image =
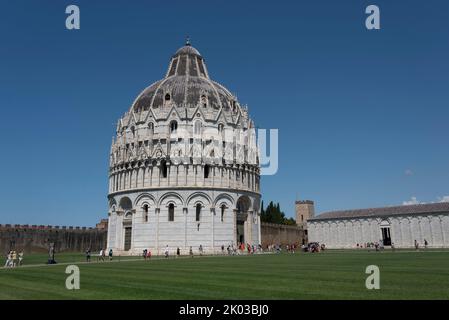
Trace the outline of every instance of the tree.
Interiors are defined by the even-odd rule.
[[[292,225],[296,225],[296,221],[292,218],[286,218],[284,212],[281,211],[279,202],[275,204],[271,200],[266,209],[264,209],[264,206],[262,201],[261,210],[261,221],[264,222],[279,224]]]

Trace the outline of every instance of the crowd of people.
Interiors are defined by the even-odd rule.
[[[238,243],[237,246],[233,245],[227,245],[229,246],[222,245],[220,251],[222,255],[233,255],[252,254],[259,253],[263,252],[262,245],[253,245],[242,243]],[[167,244],[164,250],[164,257],[168,259],[171,254],[170,249]],[[197,255],[202,256],[205,254],[203,246],[200,244],[197,251]],[[151,253],[148,249],[144,249],[142,254],[144,258],[148,259],[150,255],[151,257]],[[194,251],[192,245],[189,248],[189,256],[194,258]],[[178,246],[175,252],[175,257],[179,257],[181,254],[181,250]]]
[[[15,250],[11,250],[7,255],[6,260],[4,267],[12,267],[10,268],[21,266],[23,262],[24,253],[21,250],[18,254]]]
[[[97,256],[97,262],[101,261],[105,261],[106,255],[106,249],[101,248],[101,249],[98,255]],[[86,262],[91,262],[91,250],[89,247],[85,252]],[[113,251],[111,248],[108,253],[109,260],[112,261],[113,257]]]
[[[285,252],[290,253],[294,253],[298,250],[299,245],[295,243],[282,245],[278,244],[271,244],[266,246],[265,251],[261,244],[257,245],[252,245],[248,243],[239,243],[236,245],[221,245],[221,255],[240,255],[247,254],[270,253],[281,253],[285,248]],[[4,267],[13,267],[22,266],[24,254],[22,250],[18,254],[15,250],[11,250],[7,255]],[[314,253],[323,251],[327,248],[324,243],[312,242],[307,244],[302,244],[300,248],[301,252],[309,252]],[[379,251],[384,250],[384,245],[382,240],[377,242],[359,243],[355,244],[357,249],[365,249]],[[97,262],[106,261],[106,254],[111,262],[113,259],[113,250],[111,249],[107,250],[102,248],[97,255]],[[144,249],[142,252],[142,256],[145,260],[149,260],[152,256],[152,252],[148,249]],[[91,250],[89,247],[85,252],[86,262],[91,262]],[[200,256],[204,256],[204,247],[200,244],[196,253]],[[165,258],[169,258],[170,254],[170,249],[167,244],[164,251]],[[172,254],[176,257],[181,256],[181,250],[178,246]],[[414,239],[414,245],[416,250],[419,250],[420,246],[418,241]],[[189,248],[189,256],[194,257],[194,251],[191,245]],[[424,248],[428,248],[428,243],[426,239],[424,239]],[[394,243],[391,243],[391,249],[395,250]]]

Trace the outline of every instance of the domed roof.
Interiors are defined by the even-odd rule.
[[[193,47],[189,44],[187,43],[186,45],[177,50],[177,53],[176,51],[175,55],[184,54],[188,54],[197,55],[201,56],[201,55],[198,50]]]
[[[139,112],[151,109],[154,111],[157,109],[161,110],[168,106],[169,107],[192,109],[200,105],[204,111],[208,113],[218,113],[220,109],[227,113],[236,113],[239,109],[236,98],[223,86],[216,82],[210,79],[205,62],[199,51],[188,43],[176,51],[170,61],[167,72],[165,77],[146,88],[136,99],[132,107],[134,112]]]

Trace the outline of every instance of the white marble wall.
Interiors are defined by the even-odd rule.
[[[244,197],[250,201],[247,218],[245,222],[245,242],[255,245],[261,243],[260,232],[259,194],[244,192],[234,192],[219,190],[188,190],[182,189],[169,191],[163,189],[146,192],[138,192],[116,195],[110,198],[110,205],[108,235],[108,249],[112,248],[117,254],[140,254],[143,249],[149,249],[154,254],[163,254],[167,244],[171,254],[175,254],[177,248],[181,248],[181,254],[188,254],[190,245],[196,254],[201,244],[205,252],[210,253],[221,252],[221,246],[236,245],[235,221],[236,211],[236,205],[239,198]],[[132,227],[132,241],[131,248],[128,252],[124,252],[124,226],[128,222]],[[121,210],[120,202],[123,197],[128,197],[133,203],[132,209]],[[171,202],[175,205],[174,216],[174,221],[168,221],[168,207]],[[196,207],[197,203],[202,206],[200,221],[196,221]],[[148,221],[145,221],[144,205],[148,205]],[[222,207],[224,208],[222,221]]]
[[[378,218],[360,218],[344,219],[322,220],[308,220],[308,233],[309,241],[323,243],[329,248],[356,248],[358,243],[378,242],[382,239],[381,228],[380,224],[388,222],[390,226],[391,239],[397,248],[413,248],[415,239],[419,242],[420,246],[424,246],[424,239],[428,241],[428,246],[437,248],[444,247],[449,247],[449,213],[442,214],[415,215],[405,216],[394,216]]]

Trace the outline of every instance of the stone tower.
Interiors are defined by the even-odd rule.
[[[187,254],[191,246],[195,252],[201,246],[206,253],[220,252],[221,246],[236,245],[240,242],[256,245],[260,243],[260,172],[254,122],[250,118],[246,107],[240,105],[236,97],[222,85],[211,78],[202,55],[188,42],[172,56],[164,78],[153,83],[141,92],[124,115],[119,119],[110,152],[109,191],[108,247],[121,254],[136,254],[147,248],[156,254],[161,254],[168,248],[171,255],[179,247],[182,254]]]
[[[315,216],[314,203],[313,201],[309,200],[301,200],[299,201],[295,201],[296,222],[298,226],[303,226],[305,230],[306,228],[307,230],[307,226],[306,224],[307,220],[314,217]]]

